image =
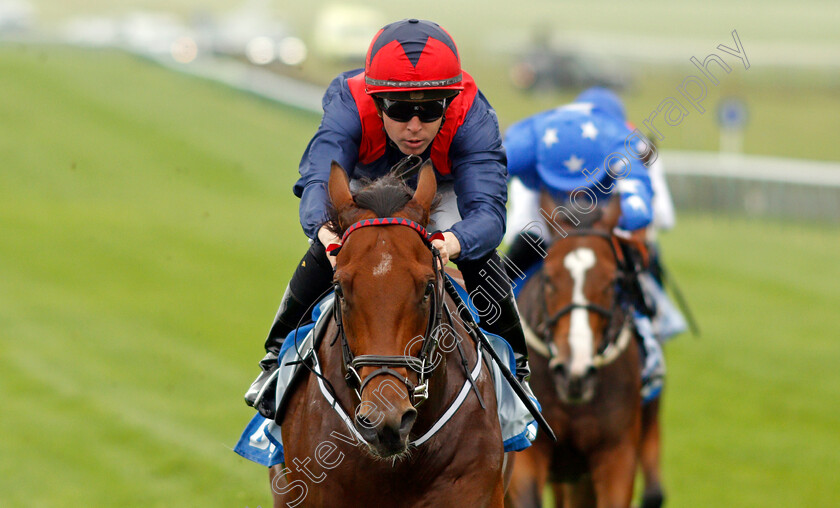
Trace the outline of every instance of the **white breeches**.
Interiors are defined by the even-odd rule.
[[[509,246],[522,230],[528,229],[542,237],[548,234],[548,227],[545,220],[539,212],[540,198],[540,192],[526,187],[517,177],[511,180],[508,196],[508,209],[506,230],[504,240]]]

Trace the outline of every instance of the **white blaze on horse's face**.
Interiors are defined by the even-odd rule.
[[[571,311],[569,337],[569,344],[571,353],[569,374],[573,377],[583,376],[592,364],[593,350],[593,334],[588,317],[588,311],[584,308],[576,308]],[[572,304],[585,305],[589,303],[584,294],[584,288],[586,272],[595,265],[596,257],[593,251],[588,248],[578,248],[567,254],[564,260],[564,265],[570,272],[573,281]]]
[[[373,275],[379,277],[384,276],[390,272],[392,264],[392,255],[387,252],[383,252],[380,262],[373,270]]]

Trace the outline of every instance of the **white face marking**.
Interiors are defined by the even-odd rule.
[[[381,261],[373,270],[373,275],[378,277],[383,276],[390,272],[392,263],[392,258],[391,254],[387,252],[383,252]]]
[[[592,364],[593,350],[593,333],[589,323],[587,309],[577,308],[571,311],[571,321],[569,335],[569,344],[571,352],[570,371],[571,376],[582,376]],[[564,260],[564,266],[570,271],[573,281],[572,304],[587,305],[588,301],[583,292],[586,271],[595,265],[596,259],[594,252],[587,248],[578,248],[568,254]]]

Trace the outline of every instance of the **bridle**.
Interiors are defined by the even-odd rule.
[[[540,299],[543,317],[537,330],[541,333],[541,343],[533,349],[550,359],[549,365],[557,364],[551,337],[552,330],[560,320],[576,309],[581,309],[601,315],[608,321],[601,344],[593,360],[593,367],[602,367],[614,361],[626,347],[631,334],[629,326],[632,314],[618,294],[609,309],[600,305],[589,303],[584,304],[572,302],[552,314],[548,311],[546,289],[551,283],[549,276],[541,270],[542,284],[542,295]],[[625,286],[632,274],[615,235],[603,231],[591,229],[580,229],[568,232],[566,236],[592,236],[603,238],[610,246],[617,264],[616,284],[621,287]]]
[[[338,330],[345,372],[345,381],[361,400],[361,393],[370,381],[381,375],[391,375],[403,382],[407,389],[413,406],[416,407],[429,397],[429,378],[437,365],[430,360],[438,344],[437,332],[442,319],[444,301],[443,288],[443,274],[439,251],[432,244],[432,240],[444,238],[441,233],[430,234],[424,227],[413,221],[403,218],[388,217],[362,220],[348,227],[342,236],[340,245],[344,245],[351,233],[363,227],[394,225],[408,227],[415,230],[432,253],[435,278],[432,284],[430,310],[426,329],[418,356],[398,355],[354,355],[349,346],[341,310],[344,297],[342,289],[338,282],[334,282],[335,294],[337,300],[333,307],[335,322]],[[418,373],[418,380],[416,384],[395,370],[402,367]],[[379,367],[363,379],[357,371],[363,367]],[[339,245],[332,245],[327,249],[331,254],[341,247]]]

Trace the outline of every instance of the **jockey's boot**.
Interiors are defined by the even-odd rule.
[[[509,295],[497,302],[501,310],[498,319],[493,322],[484,325],[488,332],[493,333],[502,337],[509,342],[514,352],[514,356],[516,360],[516,375],[520,382],[529,380],[530,376],[530,369],[528,361],[528,353],[519,313],[512,292]]]
[[[261,415],[272,420],[276,415],[276,385],[279,369],[278,356],[285,338],[292,331],[309,320],[307,314],[318,299],[331,287],[332,270],[323,246],[319,241],[314,241],[297,267],[285,292],[271,328],[265,342],[266,355],[259,363],[261,372],[245,394],[246,404],[256,408]]]
[[[530,369],[528,361],[528,356],[515,352],[514,355],[516,366],[516,374],[517,379],[527,395],[533,400],[537,400],[530,386],[529,382],[531,375]]]
[[[650,319],[644,316],[637,316],[635,320],[636,328],[640,342],[642,368],[641,373],[642,388],[641,392],[643,403],[647,403],[657,398],[663,389],[666,372],[664,355],[661,346],[654,336]]]
[[[498,301],[501,311],[498,319],[491,324],[485,324],[485,329],[489,332],[500,336],[509,342],[514,352],[515,366],[515,375],[520,384],[530,398],[536,400],[529,384],[531,373],[528,358],[528,351],[516,302],[511,291],[508,296]]]
[[[528,358],[528,351],[520,316],[512,290],[510,289],[505,297],[496,302],[499,306],[501,311],[498,318],[494,323],[486,325],[487,330],[506,339],[510,344],[514,352],[516,377],[522,387],[530,398],[537,401],[530,387],[529,382],[531,374]]]
[[[287,287],[274,321],[265,343],[266,355],[259,363],[261,372],[251,385],[245,395],[245,403],[255,408],[263,416],[272,420],[275,416],[276,398],[276,384],[279,366],[278,355],[286,336],[297,327],[297,324],[310,306],[295,298],[289,286]]]
[[[516,237],[511,244],[505,257],[504,265],[508,276],[511,281],[524,276],[527,271],[545,257],[545,250],[548,246],[538,235],[528,232],[521,232]]]
[[[516,360],[516,375],[522,385],[527,387],[527,381],[530,376],[530,369],[528,363],[528,352],[521,321],[509,278],[505,271],[504,265],[496,251],[493,251],[485,257],[475,261],[462,261],[457,265],[462,272],[467,289],[475,304],[476,299],[488,300],[493,303],[486,306],[488,310],[482,316],[482,327],[489,332],[502,337],[512,346]]]

